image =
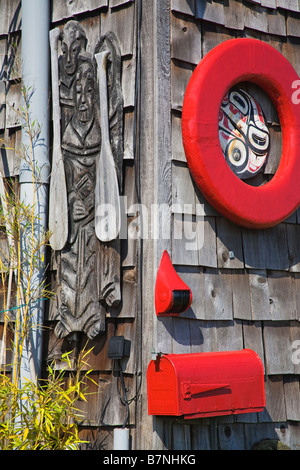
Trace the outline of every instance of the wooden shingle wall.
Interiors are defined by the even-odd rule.
[[[126,415],[126,407],[121,399],[122,391],[119,374],[113,371],[113,361],[108,358],[108,344],[110,337],[116,334],[130,341],[130,358],[122,360],[124,380],[130,405],[129,425],[134,428],[135,418],[136,395],[139,388],[138,364],[140,344],[139,326],[136,319],[138,297],[137,290],[138,275],[137,256],[137,243],[126,238],[122,242],[122,304],[117,308],[107,311],[105,334],[97,336],[94,341],[88,341],[83,333],[64,340],[58,340],[53,332],[57,321],[57,306],[55,297],[48,302],[45,313],[44,332],[44,371],[51,360],[56,360],[56,368],[66,367],[66,364],[61,364],[60,359],[63,352],[70,351],[76,360],[81,351],[93,348],[87,359],[89,368],[93,369],[92,376],[98,387],[90,383],[88,401],[79,403],[85,414],[85,419],[81,426],[80,437],[91,441],[86,447],[93,449],[113,449],[113,427],[123,425]],[[52,8],[50,29],[58,26],[61,30],[69,20],[77,20],[84,28],[88,41],[87,50],[92,53],[101,36],[109,31],[113,31],[118,38],[122,57],[122,87],[124,102],[124,146],[123,183],[122,194],[127,197],[127,206],[123,220],[125,227],[133,221],[136,216],[136,211],[126,212],[136,201],[134,155],[134,126],[136,63],[136,6],[134,0],[102,0],[68,1],[54,0],[50,3]],[[1,149],[0,167],[5,176],[19,176],[19,162],[15,150],[21,147],[21,132],[20,121],[14,110],[20,106],[21,98],[21,0],[0,0],[0,135],[8,142],[9,150]],[[49,252],[49,281],[52,291],[57,291],[56,276],[57,265],[54,253]],[[0,313],[0,338],[2,338],[4,316]],[[6,242],[5,237],[0,239],[2,249]],[[14,336],[8,335],[7,342],[11,342]],[[11,354],[7,359],[11,364]]]
[[[131,357],[122,364],[130,402],[130,419],[132,448],[143,448],[144,436],[138,436],[142,419],[148,422],[148,441],[152,439],[153,429],[158,433],[161,448],[176,449],[250,449],[256,442],[266,438],[277,438],[296,449],[300,448],[300,405],[299,378],[300,304],[299,290],[300,278],[300,214],[299,210],[283,223],[269,230],[248,230],[237,226],[220,216],[203,197],[192,181],[181,142],[181,116],[184,93],[195,66],[208,51],[221,42],[235,37],[255,37],[269,43],[283,54],[300,74],[300,9],[298,0],[157,0],[156,4],[168,11],[149,33],[157,32],[166,39],[164,52],[171,55],[163,62],[165,91],[149,85],[152,71],[152,59],[144,46],[141,62],[141,98],[144,103],[155,101],[155,93],[169,97],[168,107],[157,111],[158,118],[169,115],[170,129],[165,124],[166,134],[157,146],[170,145],[170,162],[163,169],[161,178],[168,182],[165,202],[174,204],[172,219],[172,238],[166,243],[176,270],[193,291],[193,303],[190,309],[178,318],[157,319],[154,310],[154,286],[156,271],[146,274],[154,281],[142,286],[140,280],[141,245],[138,240],[128,239],[122,242],[123,303],[118,310],[107,311],[107,332],[87,344],[84,335],[66,340],[57,340],[53,332],[57,313],[55,301],[51,301],[46,313],[44,351],[45,362],[60,357],[62,352],[73,350],[76,356],[85,346],[93,349],[89,356],[89,365],[93,370],[93,378],[99,386],[89,390],[95,393],[81,407],[87,412],[80,436],[91,440],[89,448],[112,449],[112,427],[123,425],[126,410],[120,399],[118,376],[112,372],[112,362],[107,356],[108,340],[115,332],[131,341]],[[154,333],[156,351],[182,353],[252,348],[258,353],[264,363],[267,405],[264,413],[188,421],[161,418],[152,420],[147,417],[147,396],[144,385],[143,405],[136,416],[135,411],[141,378],[145,385],[145,363],[141,377],[140,358],[142,353],[149,356]],[[80,0],[70,1],[52,0],[51,28],[58,26],[62,28],[71,18],[79,21],[86,30],[90,51],[103,33],[112,30],[119,39],[122,56],[122,85],[124,100],[124,181],[123,194],[127,196],[127,208],[138,202],[137,185],[140,181],[146,204],[156,203],[157,181],[152,182],[152,145],[150,141],[140,142],[143,174],[139,181],[135,159],[135,138],[138,126],[136,97],[138,22],[138,2],[131,0]],[[1,11],[7,12],[0,19],[0,134],[10,141],[12,149],[19,147],[21,128],[13,110],[20,104],[20,0],[0,0]],[[280,123],[273,107],[266,96],[253,86],[243,84],[259,99],[267,118],[272,140],[272,155],[261,178],[268,179],[275,173],[281,153]],[[3,151],[0,165],[6,176],[18,176],[18,163],[15,151]],[[186,250],[191,239],[173,236],[183,230],[183,221],[196,236],[196,249]],[[131,207],[125,220],[133,230],[138,221],[136,209]],[[54,290],[56,268],[55,258],[50,254],[49,279]],[[141,316],[150,318],[150,328],[141,337]],[[143,6],[146,16],[152,2],[145,0]],[[143,95],[143,88],[154,91],[153,97]],[[141,310],[140,293],[147,290]],[[150,258],[151,241],[147,241],[150,247],[144,259]],[[159,118],[154,124],[162,134]],[[147,27],[141,35],[146,43]],[[0,334],[4,320],[0,315]],[[148,43],[156,43],[150,35]],[[144,261],[143,270],[150,269]]]
[[[171,105],[172,127],[172,202],[177,205],[173,215],[173,231],[182,230],[184,217],[192,232],[197,234],[197,250],[187,250],[189,238],[173,239],[171,257],[177,271],[193,291],[193,302],[189,310],[177,318],[160,323],[159,329],[165,328],[171,336],[163,352],[183,353],[251,348],[258,353],[264,363],[266,394],[266,410],[262,413],[219,418],[213,421],[204,420],[189,424],[185,423],[166,424],[165,435],[169,446],[180,449],[192,448],[249,449],[257,442],[265,438],[277,438],[296,449],[300,447],[300,422],[299,365],[296,357],[300,331],[299,276],[300,216],[299,209],[282,224],[267,230],[252,230],[239,227],[218,214],[203,197],[193,182],[186,161],[181,138],[181,116],[183,99],[186,86],[196,65],[207,52],[224,40],[240,37],[253,37],[267,42],[282,53],[300,74],[300,7],[298,1],[259,0],[255,1],[171,0],[170,40],[171,44]],[[261,178],[267,180],[275,173],[281,154],[280,124],[273,106],[265,95],[252,85],[244,84],[260,102],[265,113],[271,136],[271,149],[268,163]],[[260,184],[259,179],[251,184]]]
[[[21,141],[21,133],[20,120],[18,113],[21,101],[21,0],[1,0],[0,5],[1,12],[0,25],[0,140],[0,169],[1,173],[5,178],[9,177],[16,178],[19,174],[19,167],[20,163],[18,150],[20,149]],[[4,359],[6,363],[6,369],[9,373],[12,360],[12,349],[11,345],[14,338],[13,331],[9,330],[6,337],[6,353],[4,357],[1,357],[1,363]],[[1,259],[8,268],[9,250],[5,229],[1,227],[0,243]],[[1,351],[3,345],[4,315],[3,309],[7,307],[4,300],[5,290],[1,282],[0,305],[0,345]],[[10,321],[14,322],[15,311],[12,311],[7,314]]]
[[[84,333],[72,341],[56,339],[53,331],[57,311],[55,300],[50,304],[45,345],[45,359],[59,358],[63,351],[72,350],[76,356],[84,349],[93,348],[87,359],[90,367],[93,371],[92,377],[99,386],[89,385],[91,394],[87,403],[81,402],[80,407],[87,413],[81,429],[80,437],[91,441],[86,447],[92,449],[112,449],[113,427],[122,426],[126,417],[126,407],[120,398],[123,394],[119,374],[114,371],[114,363],[108,356],[108,344],[110,337],[116,334],[130,341],[130,357],[121,361],[128,398],[131,403],[128,424],[134,428],[135,424],[135,397],[139,382],[137,367],[139,352],[140,336],[136,320],[138,271],[136,242],[127,238],[122,241],[122,302],[118,308],[108,310],[106,317],[106,333],[99,335],[92,341],[88,341]],[[108,0],[64,2],[53,0],[51,29],[58,25],[61,29],[71,19],[76,19],[84,28],[88,41],[87,50],[92,53],[101,36],[110,31],[114,32],[119,42],[122,59],[122,88],[124,103],[124,138],[123,195],[127,197],[127,205],[124,209],[125,215],[124,224],[131,224],[136,216],[135,212],[125,213],[136,201],[134,155],[134,126],[136,59],[136,30],[135,26],[136,14],[135,2],[131,0]],[[51,277],[55,289],[55,259],[53,257]]]
[[[1,145],[1,153],[0,168],[4,176],[14,176],[18,175],[19,169],[19,159],[13,149],[20,147],[21,135],[20,120],[16,112],[20,105],[21,93],[20,93],[21,59],[21,2],[17,0],[10,1],[6,0],[1,0],[1,11],[6,13],[1,15],[0,26],[0,135],[7,143],[6,147],[11,147],[8,149],[4,149],[4,145]]]

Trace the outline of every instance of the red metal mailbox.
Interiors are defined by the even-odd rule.
[[[187,419],[192,418],[228,415],[263,411],[265,404],[264,381],[263,365],[258,355],[253,350],[245,349],[240,351],[215,352],[184,354],[172,354],[159,356],[150,362],[147,372],[148,402],[148,414],[153,415],[163,415],[182,416]]]

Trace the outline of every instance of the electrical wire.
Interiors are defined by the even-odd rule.
[[[125,386],[123,374],[121,366],[120,361],[118,361],[119,369],[118,371],[121,382],[123,393],[123,400],[120,395],[120,397],[121,403],[126,406],[126,417],[122,427],[124,429],[126,426],[129,420],[129,402],[127,396],[127,390]],[[119,394],[119,389],[118,392]]]

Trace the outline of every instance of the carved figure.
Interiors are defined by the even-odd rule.
[[[62,130],[63,132],[72,115],[74,108],[74,93],[75,77],[78,69],[78,65],[82,56],[87,55],[86,50],[87,41],[85,32],[78,22],[72,20],[67,23],[60,36],[61,42],[61,47],[62,55],[58,58],[59,76],[59,89],[60,103],[62,111]]]
[[[59,269],[58,274],[59,293],[58,322],[55,329],[57,337],[62,338],[75,331],[84,331],[91,339],[105,330],[105,314],[107,306],[117,306],[121,299],[120,278],[120,242],[116,234],[106,242],[100,241],[95,228],[99,189],[106,184],[104,172],[99,171],[105,135],[108,134],[108,144],[116,142],[112,156],[112,168],[115,178],[117,195],[114,200],[119,204],[119,185],[118,174],[121,175],[122,155],[122,123],[118,122],[118,130],[114,133],[110,131],[116,127],[116,119],[110,125],[108,116],[121,115],[123,104],[122,95],[117,101],[109,99],[115,88],[107,86],[105,74],[103,96],[99,99],[98,70],[93,56],[85,51],[86,43],[86,36],[80,25],[74,21],[69,21],[61,34],[62,46],[62,56],[58,57],[60,107],[62,115],[61,133],[62,133],[61,145],[64,177],[66,186],[68,213],[68,228],[67,239],[62,249],[57,252]],[[111,63],[116,60],[112,57],[119,49],[115,46],[107,50],[107,60]],[[104,122],[100,109],[99,102],[103,108],[107,107],[107,122]],[[116,78],[109,77],[107,83],[112,84]],[[111,109],[114,103],[119,109]],[[118,161],[118,171],[114,160]],[[110,74],[111,68],[104,72]]]

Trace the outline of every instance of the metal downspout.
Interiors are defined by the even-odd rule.
[[[48,187],[50,168],[48,153],[49,103],[49,34],[50,12],[50,0],[22,0],[22,85],[26,91],[30,95],[29,108],[31,123],[36,122],[35,127],[39,126],[38,136],[34,143],[33,150],[34,178],[30,166],[25,160],[21,158],[20,171],[20,198],[25,204],[32,205],[34,200],[36,209],[35,234],[36,239],[47,230],[48,198]],[[34,299],[39,299],[30,303],[29,313],[33,327],[29,333],[29,340],[23,352],[21,370],[21,381],[27,378],[33,380],[40,376],[42,357],[42,333],[44,302],[35,292]],[[43,247],[38,255],[40,261],[33,274],[32,281],[32,290],[38,291],[45,277],[45,248]],[[26,129],[22,125],[22,148],[30,148],[30,141]],[[22,249],[26,251],[26,229],[21,236]],[[31,154],[28,150],[26,157],[30,159]],[[23,101],[23,107],[27,104]]]

